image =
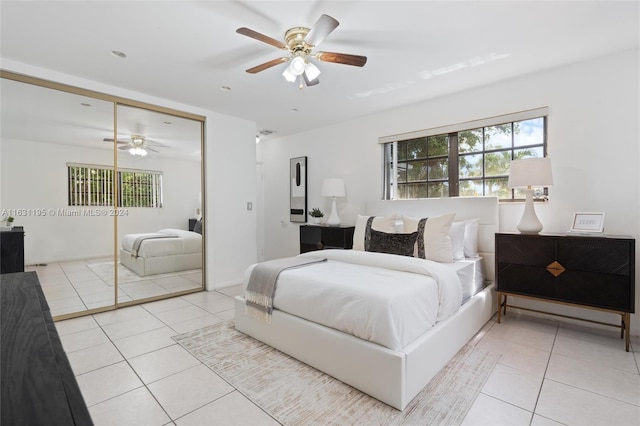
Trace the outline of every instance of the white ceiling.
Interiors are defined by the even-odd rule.
[[[282,136],[526,74],[640,46],[639,1],[319,1],[102,1],[1,1],[0,53],[3,59],[29,64],[255,121],[258,129],[272,129]],[[282,55],[281,50],[234,32],[243,26],[280,40],[287,29],[296,26],[312,26],[322,13],[335,17],[341,25],[321,43],[319,50],[368,56],[368,62],[363,68],[320,62],[320,85],[300,90],[281,76],[284,64],[251,76],[244,70]],[[127,53],[126,60],[111,55],[113,49]],[[229,86],[231,91],[222,91],[220,86]]]

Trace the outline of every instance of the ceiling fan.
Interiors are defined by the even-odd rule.
[[[141,135],[131,135],[129,141],[117,140],[117,144],[124,145],[117,148],[121,150],[128,150],[129,153],[134,156],[143,157],[147,155],[149,151],[156,152],[160,152],[155,149],[151,148],[150,145],[156,147],[166,147],[166,145],[162,145],[152,140],[148,139]],[[104,138],[103,141],[113,143],[115,139],[111,138]]]
[[[322,61],[361,67],[366,64],[367,57],[363,56],[331,52],[311,52],[340,24],[337,20],[329,15],[323,14],[310,29],[305,27],[294,27],[286,31],[283,42],[245,27],[237,28],[237,33],[247,36],[289,52],[291,56],[274,59],[246,70],[247,73],[255,74],[285,62],[291,62],[282,74],[288,81],[293,82],[300,79],[300,88],[304,87],[302,81],[309,87],[319,83],[318,77],[321,71],[308,59],[312,58]]]

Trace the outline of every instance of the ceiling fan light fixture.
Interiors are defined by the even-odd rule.
[[[288,65],[283,72],[282,74],[285,78],[288,81],[293,83],[296,81],[297,77],[298,76],[294,74],[290,71],[290,67]]]
[[[246,70],[247,73],[255,74],[286,62],[290,62],[282,74],[287,81],[294,83],[299,81],[300,86],[313,86],[319,83],[318,77],[321,71],[315,66],[307,61],[310,56],[320,61],[360,67],[365,65],[367,58],[363,56],[331,52],[312,52],[339,24],[336,19],[323,13],[311,28],[303,27],[293,27],[285,32],[284,42],[265,35],[245,27],[238,28],[236,32],[240,34],[289,52],[292,56],[276,58]]]
[[[145,156],[148,154],[147,150],[141,147],[134,147],[128,150],[129,153],[134,156],[144,157]]]
[[[305,71],[306,67],[306,63],[305,59],[301,56],[295,56],[297,57],[293,58],[289,66],[289,69],[291,73],[297,76],[302,75]]]
[[[317,79],[321,72],[315,65],[311,63],[307,63],[305,69],[305,74],[308,80],[311,81]]]

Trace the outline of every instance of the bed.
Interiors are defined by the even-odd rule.
[[[120,263],[140,276],[145,276],[196,269],[202,268],[202,237],[200,233],[176,229],[162,229],[155,233],[137,233],[124,235],[121,241]]]
[[[321,264],[284,271],[280,276],[269,325],[245,313],[245,295],[235,298],[235,328],[362,391],[401,411],[492,316],[496,308],[494,297],[494,235],[498,228],[498,203],[495,197],[460,198],[447,199],[377,201],[367,205],[367,215],[380,218],[398,214],[419,218],[440,216],[454,211],[456,223],[474,222],[477,226],[477,253],[473,258],[447,263],[435,262],[435,272],[426,272],[437,277],[434,292],[441,291],[442,276],[457,276],[460,289],[458,303],[465,302],[451,312],[428,311],[429,318],[407,318],[401,327],[413,330],[407,335],[388,330],[382,324],[372,327],[381,330],[382,337],[364,336],[362,331],[355,333],[347,327],[334,325],[318,316],[320,308],[305,306],[294,308],[297,295],[283,297],[286,287],[295,287],[296,281],[308,280],[298,275],[306,273],[318,278],[328,274],[329,265]],[[345,261],[344,256],[356,258],[355,272],[350,269],[335,273],[340,277],[350,274],[365,275],[356,268],[381,267],[386,265],[385,256],[404,257],[379,253],[357,253],[360,237],[354,234],[354,250],[339,254],[329,250],[301,255],[306,256],[320,255],[329,259],[327,264]],[[421,259],[408,259],[398,269],[410,268],[413,274]],[[417,311],[418,317],[430,309],[410,304],[398,309]],[[419,331],[413,325],[420,321],[435,322],[425,330]],[[393,283],[408,283],[413,280],[395,277]],[[381,299],[402,301],[391,294]],[[250,274],[250,267],[245,275],[245,288]],[[350,302],[333,302],[342,306]],[[386,314],[373,314],[378,318]],[[336,316],[337,310],[328,317]],[[375,260],[360,260],[369,257]],[[359,263],[373,263],[367,266]],[[392,335],[388,341],[386,335]]]

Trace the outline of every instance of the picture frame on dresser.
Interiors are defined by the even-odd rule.
[[[604,231],[604,226],[605,212],[576,212],[573,215],[572,225],[568,233],[603,235]]]

